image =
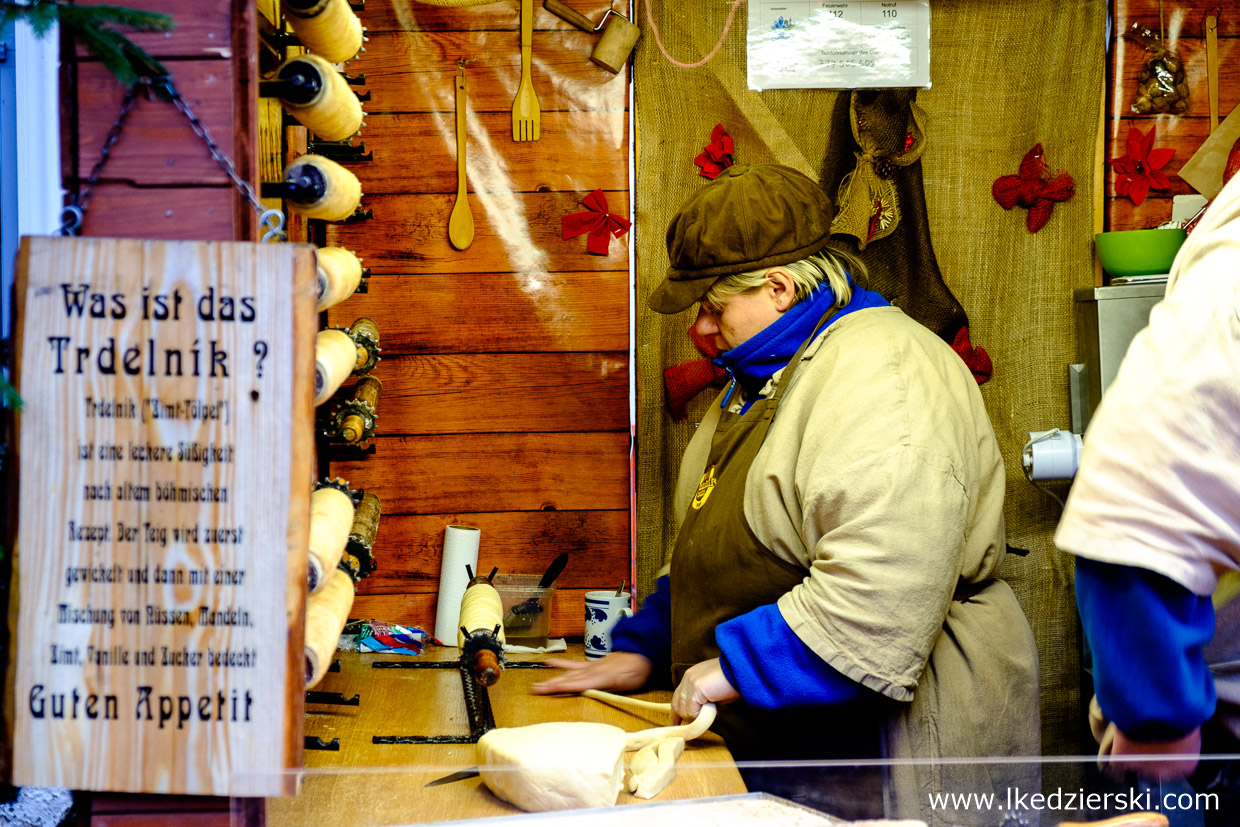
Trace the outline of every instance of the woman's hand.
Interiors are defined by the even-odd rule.
[[[1193,773],[1198,763],[1197,757],[1201,748],[1201,732],[1199,728],[1178,739],[1158,742],[1141,742],[1130,739],[1116,727],[1113,734],[1109,752],[1113,760],[1105,766],[1106,771],[1114,777],[1121,777],[1127,771],[1148,779],[1167,781],[1185,778]],[[1124,760],[1123,756],[1141,756],[1146,760]],[[1159,755],[1169,756],[1164,759],[1157,759]]]
[[[734,702],[741,699],[739,692],[725,677],[718,658],[698,663],[687,670],[673,696],[671,704],[675,723],[696,718],[705,703],[725,704]]]
[[[616,690],[635,690],[645,685],[653,670],[652,661],[641,655],[629,652],[613,652],[597,660],[583,662],[549,658],[546,662],[548,666],[566,671],[534,684],[531,690],[536,694],[574,693],[589,689]]]

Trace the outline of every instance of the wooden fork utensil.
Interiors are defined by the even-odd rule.
[[[539,101],[531,80],[532,34],[534,13],[532,0],[521,0],[520,22],[521,74],[519,86],[512,111],[513,140],[518,142],[525,141],[535,141],[539,139],[540,114]]]

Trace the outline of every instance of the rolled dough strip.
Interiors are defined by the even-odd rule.
[[[672,706],[668,703],[661,703],[653,702],[593,689],[583,690],[582,695],[617,707],[627,707],[647,711],[660,712],[670,716]]]
[[[625,750],[636,750],[665,738],[680,737],[687,741],[695,739],[705,733],[714,722],[716,715],[716,708],[714,703],[703,705],[697,718],[687,724],[682,725],[653,728],[629,734]]]
[[[657,763],[637,777],[636,797],[648,800],[652,798],[668,786],[675,776],[675,761],[683,752],[686,743],[682,737],[662,739],[657,744]]]
[[[635,752],[629,762],[630,776],[628,782],[628,789],[631,793],[636,791],[638,784],[638,778],[649,769],[657,765],[658,758],[657,753],[658,742],[647,745]]]

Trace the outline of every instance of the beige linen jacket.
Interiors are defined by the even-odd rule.
[[[782,615],[796,635],[837,671],[902,704],[885,726],[887,758],[1037,755],[1040,741],[1036,652],[1031,629],[1008,585],[995,577],[1006,550],[1003,516],[1005,478],[1002,460],[976,381],[960,357],[934,334],[893,307],[860,310],[836,320],[809,346],[746,480],[745,515],[757,537],[778,556],[805,567],[807,577],[777,602]],[[968,824],[998,823],[989,814],[932,812],[927,803],[930,792],[991,792],[1038,782],[1028,767],[980,766],[905,767],[891,773],[888,816]],[[681,466],[675,504],[681,521],[702,473],[720,411],[717,398],[688,447]],[[778,373],[763,392],[772,392]]]

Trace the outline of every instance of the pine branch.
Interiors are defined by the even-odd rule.
[[[5,27],[17,20],[24,20],[29,23],[36,36],[43,37],[56,21],[58,14],[58,8],[56,4],[35,0],[29,4],[21,4],[13,2],[6,2],[0,3],[0,25]]]
[[[20,411],[24,404],[18,392],[8,381],[3,375],[0,375],[0,407],[6,408],[14,412]]]
[[[67,17],[81,18],[85,22],[89,21],[95,25],[110,24],[140,31],[170,31],[176,26],[169,15],[147,11],[107,5],[60,5],[60,17],[63,21]]]
[[[66,34],[82,46],[116,76],[121,83],[128,87],[145,77],[161,77],[170,74],[161,63],[112,27],[116,26],[141,31],[167,31],[173,29],[175,24],[169,15],[109,5],[81,6],[54,0],[32,0],[27,4],[0,1],[0,26],[16,20],[26,20],[38,36],[45,35],[53,23],[59,21]]]
[[[168,74],[168,70],[158,61],[123,35],[108,28],[95,26],[80,20],[76,14],[61,13],[60,20],[61,24],[71,36],[115,75],[122,84],[128,87],[145,77],[161,77]]]

